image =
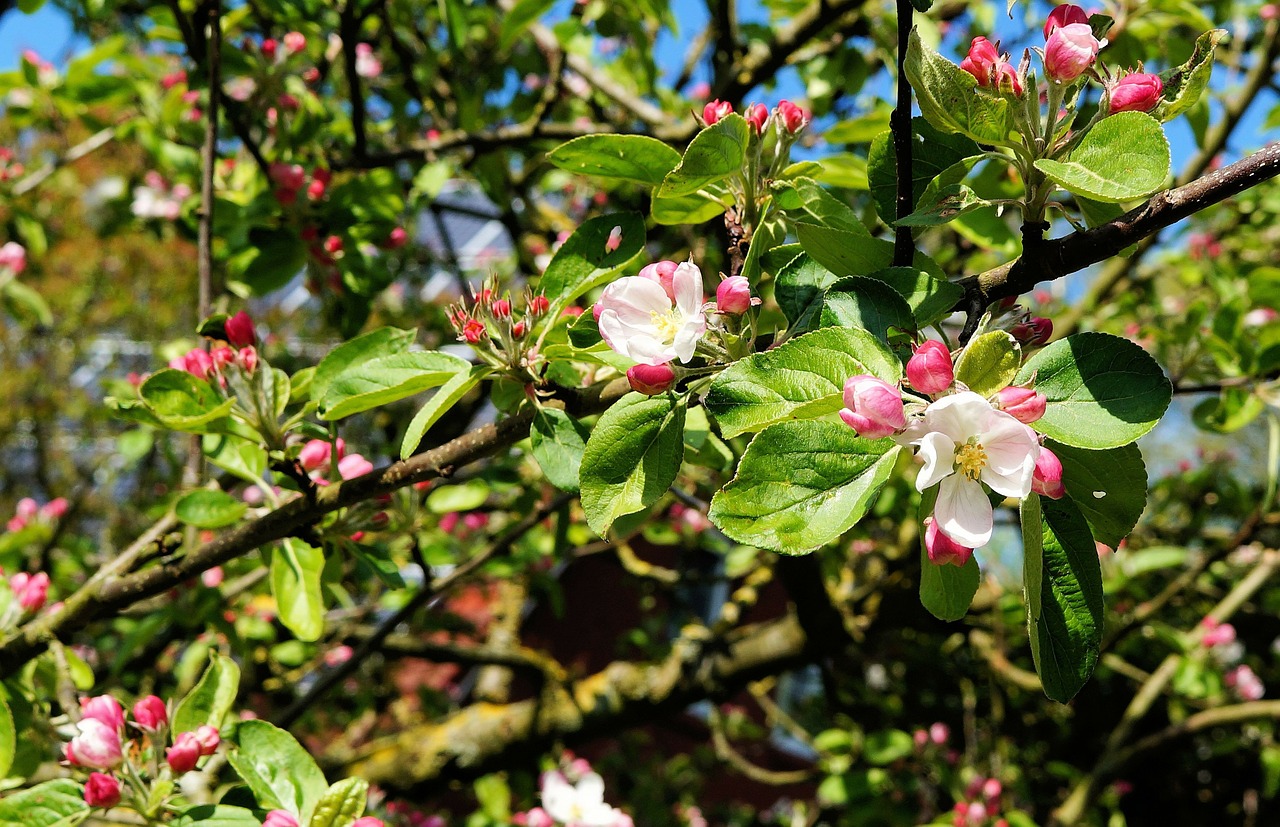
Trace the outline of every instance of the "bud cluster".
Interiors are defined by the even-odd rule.
[[[471,345],[482,359],[496,367],[514,369],[519,369],[526,356],[525,343],[535,322],[550,311],[550,302],[545,296],[526,291],[521,302],[523,307],[514,304],[508,292],[500,293],[493,281],[486,281],[479,290],[473,289],[471,297],[448,307],[446,313],[459,341]]]

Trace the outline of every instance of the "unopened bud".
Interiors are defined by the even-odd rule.
[[[1149,112],[1159,104],[1163,90],[1163,83],[1158,75],[1145,73],[1133,73],[1123,77],[1109,89],[1108,110],[1110,114],[1127,111]]]
[[[926,517],[925,522],[926,529],[925,538],[926,551],[930,561],[936,565],[947,565],[964,566],[972,556],[974,549],[962,545],[956,542],[940,530],[934,517]]]
[[[256,332],[251,318],[246,311],[242,310],[225,320],[224,331],[227,342],[234,347],[239,348],[254,344],[256,340]]]
[[[1017,341],[1024,346],[1033,347],[1043,345],[1051,338],[1053,330],[1053,324],[1050,319],[1043,317],[1032,317],[1026,321],[1015,325],[1010,331]]]
[[[800,131],[808,122],[808,116],[805,110],[788,100],[783,100],[777,106],[775,111],[781,123],[787,132],[793,135]]]
[[[1000,409],[1008,413],[1020,422],[1027,424],[1034,423],[1044,415],[1047,404],[1047,400],[1044,394],[1031,388],[1015,386],[1008,386],[997,393],[997,401]]]
[[[718,311],[723,314],[734,315],[742,315],[750,309],[752,302],[749,280],[742,276],[733,276],[724,280],[718,285],[716,293],[716,302]]]
[[[871,439],[886,437],[906,427],[904,404],[899,389],[874,376],[864,374],[849,378],[844,384],[843,397],[846,407],[839,412],[842,420],[861,436]]]
[[[717,99],[705,104],[703,112],[703,120],[706,125],[710,126],[733,113],[733,104]]]
[[[666,392],[672,388],[676,381],[675,372],[668,363],[659,365],[637,365],[629,368],[626,374],[631,387],[634,391],[651,396],[658,395]]]
[[[951,355],[945,344],[936,340],[927,340],[918,346],[906,366],[906,373],[909,384],[916,390],[925,394],[936,394],[950,388],[954,380],[954,369]]]
[[[764,104],[758,103],[754,103],[749,106],[744,117],[752,127],[754,131],[757,135],[762,134],[769,117],[769,110]]]
[[[1064,4],[1056,7],[1050,12],[1044,27],[1044,36],[1047,40],[1055,30],[1064,26],[1081,23],[1088,24],[1088,15],[1081,7],[1071,4]]]
[[[1053,499],[1061,499],[1065,494],[1065,488],[1063,482],[1063,467],[1058,457],[1049,448],[1041,447],[1035,465],[1032,481],[1032,491],[1040,495]]]

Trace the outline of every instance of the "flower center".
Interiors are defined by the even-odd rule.
[[[651,320],[655,330],[656,337],[667,343],[673,343],[681,327],[681,323],[677,316],[677,312],[675,308],[663,314],[657,311],[651,311]]]
[[[976,442],[968,442],[957,448],[955,453],[957,470],[971,480],[978,480],[982,468],[986,465],[987,456],[982,445]]]

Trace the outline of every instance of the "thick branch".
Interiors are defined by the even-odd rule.
[[[910,0],[897,0],[897,21],[898,39],[896,89],[897,98],[891,121],[897,176],[895,203],[896,219],[902,219],[911,214],[914,208],[912,154],[912,90],[905,73],[905,62],[914,12]],[[910,226],[895,226],[893,262],[895,266],[910,266],[914,257],[914,243]]]

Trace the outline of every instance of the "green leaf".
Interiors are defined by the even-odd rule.
[[[732,196],[725,190],[717,185],[711,185],[705,190],[696,194],[681,196],[664,196],[656,193],[651,202],[651,213],[655,223],[668,226],[701,224],[722,215],[733,202]],[[706,197],[703,192],[711,194],[711,198]]]
[[[82,785],[71,779],[57,779],[44,782],[28,789],[8,794],[0,802],[0,827],[52,827],[75,823],[74,819],[88,812],[89,808],[82,798]]]
[[[932,126],[944,132],[959,132],[980,143],[1011,146],[1015,140],[1010,136],[1014,126],[1011,102],[992,89],[979,87],[975,78],[924,44],[920,38],[917,30],[912,28],[904,66],[906,74],[915,92],[921,113]]]
[[[253,811],[241,807],[225,805],[206,805],[191,807],[183,811],[174,823],[174,827],[231,827],[260,827],[261,822]]]
[[[33,14],[45,5],[46,0],[18,0],[17,5],[18,9],[25,14]]]
[[[175,515],[184,523],[200,528],[211,529],[225,527],[238,521],[248,508],[242,500],[220,490],[196,490],[183,495],[175,505]]]
[[[841,279],[831,286],[824,295],[819,326],[826,327],[833,326],[864,329],[886,343],[892,329],[915,333],[916,323],[904,298],[889,285],[869,277],[854,276]]]
[[[618,517],[637,512],[657,501],[675,480],[682,462],[685,403],[669,394],[651,398],[632,392],[615,404],[600,417],[587,442],[580,466],[581,501],[590,527],[603,537]]]
[[[353,365],[331,380],[320,404],[319,414],[323,419],[336,420],[391,403],[444,384],[458,374],[466,375],[471,366],[467,361],[450,354],[429,351],[391,354]]]
[[[1103,202],[1122,202],[1145,197],[1164,186],[1169,175],[1171,160],[1169,144],[1158,121],[1145,113],[1129,111],[1108,116],[1091,128],[1065,160],[1040,159],[1034,165],[1051,180],[1070,192]]]
[[[1021,500],[1019,514],[1024,556],[1023,564],[1024,597],[1026,604],[1029,629],[1034,628],[1042,614],[1042,605],[1044,557],[1044,534],[1042,528],[1043,519],[1040,496],[1032,492]],[[1033,634],[1031,638],[1033,648],[1037,645]]]
[[[814,260],[838,276],[865,275],[887,268],[891,264],[893,252],[893,242],[860,234],[812,224],[798,223],[796,227],[797,236],[802,247]]]
[[[0,778],[6,778],[13,763],[16,749],[16,731],[13,717],[8,705],[2,696],[0,699]]]
[[[1035,423],[1035,430],[1064,444],[1094,450],[1118,447],[1132,442],[1152,429],[1167,409],[1172,397],[1171,384],[1153,358],[1137,345],[1125,339],[1100,332],[1086,332],[1054,342],[1037,353],[1022,367],[1015,380],[1016,384],[1029,384],[1034,378],[1034,387],[1046,395],[1048,402],[1044,417]]]
[[[251,484],[256,484],[262,481],[268,462],[266,450],[255,441],[227,434],[205,434],[202,439],[202,447],[205,457],[213,464],[222,469]]]
[[[837,198],[812,178],[800,177],[792,181],[781,181],[774,184],[773,189],[779,204],[785,210],[802,212],[813,218],[821,225],[862,235],[869,236],[869,232],[849,205]]]
[[[20,281],[11,281],[3,287],[5,300],[20,312],[14,315],[24,316],[32,322],[47,327],[53,324],[53,315],[51,310],[41,294],[30,286]]]
[[[914,267],[893,267],[871,273],[870,277],[886,283],[904,297],[918,325],[923,328],[945,318],[964,294],[962,288],[958,285],[937,277],[924,268]],[[922,258],[924,254],[918,254],[917,258]]]
[[[801,253],[778,271],[775,281],[775,298],[792,328],[800,326],[801,321],[820,312],[823,296],[827,288],[837,281],[838,277],[806,253]]]
[[[225,717],[233,706],[239,689],[240,669],[234,661],[212,650],[209,663],[199,681],[174,710],[171,730],[176,733],[193,732],[201,726],[207,725],[220,728]]]
[[[849,328],[825,328],[793,339],[771,350],[754,354],[735,363],[718,375],[712,384],[705,402],[707,409],[717,420],[726,439],[750,431],[758,431],[774,423],[789,419],[812,419],[836,412],[844,406],[842,397],[844,382],[854,375],[869,374],[893,384],[901,378],[901,364],[885,345],[867,331]]]
[[[918,205],[933,182],[957,164],[980,153],[980,149],[976,143],[964,135],[938,131],[923,118],[912,118],[912,205]],[[881,219],[889,225],[896,220],[897,164],[892,131],[886,130],[874,138],[868,151],[868,184]],[[959,177],[945,183],[958,183]]]
[[[922,604],[931,614],[943,621],[957,621],[965,616],[980,584],[981,575],[976,557],[970,557],[962,567],[948,564],[940,565],[932,563],[922,542],[921,547],[921,565],[920,596]]]
[[[324,606],[321,582],[321,576],[325,563],[323,551],[299,540],[287,538],[272,550],[270,568],[271,591],[276,601],[280,622],[299,639],[308,642],[317,641],[324,630]]]
[[[582,136],[569,141],[554,149],[546,156],[546,160],[558,168],[574,173],[630,181],[653,187],[661,185],[668,174],[681,163],[681,153],[659,140],[644,135],[623,135],[610,134]]]
[[[230,256],[227,261],[228,276],[231,280],[241,283],[256,295],[264,295],[284,287],[306,267],[308,254],[307,248],[293,230],[253,228],[248,235],[249,245]]]
[[[1224,29],[1215,29],[1198,36],[1190,58],[1180,66],[1159,74],[1163,83],[1162,100],[1150,114],[1160,122],[1167,122],[1195,106],[1208,85],[1213,66],[1216,47],[1229,35]]]
[[[743,171],[751,128],[740,115],[732,114],[699,132],[689,144],[679,165],[667,175],[656,194],[663,198],[692,195],[710,184],[718,182],[732,175]]]
[[[863,756],[870,765],[877,766],[886,766],[911,755],[915,750],[914,742],[911,735],[901,730],[883,730],[868,734],[863,745]]]
[[[550,10],[555,4],[555,0],[521,0],[503,16],[499,40],[499,51],[506,53],[514,45],[530,26]]]
[[[909,215],[894,223],[899,226],[918,227],[936,226],[947,223],[965,214],[984,207],[991,206],[991,202],[977,195],[969,186],[962,184],[948,184],[926,194],[922,203]]]
[[[988,397],[1009,385],[1017,374],[1021,363],[1021,349],[1015,339],[1006,331],[992,331],[972,339],[956,360],[955,379],[983,397]]]
[[[789,554],[805,554],[839,538],[865,515],[877,493],[892,474],[900,448],[890,440],[865,440],[840,421],[780,422],[763,430],[748,447],[739,464],[735,478],[714,496],[709,514],[710,520],[732,539],[745,544]]]
[[[643,217],[636,213],[617,213],[589,219],[577,228],[555,253],[542,276],[539,287],[551,303],[550,318],[558,318],[559,312],[575,299],[609,278],[642,250],[645,242],[645,230]],[[610,252],[606,246],[609,238],[615,227],[620,228],[621,240],[617,249]]]
[[[1223,389],[1219,395],[1207,398],[1196,405],[1192,412],[1192,419],[1198,428],[1224,434],[1232,433],[1250,424],[1266,410],[1266,403],[1250,388],[1236,388],[1228,387]]]
[[[533,456],[549,481],[562,490],[576,493],[579,489],[579,477],[581,462],[591,430],[563,411],[544,407],[536,412],[532,423],[530,436]]]
[[[380,356],[403,352],[414,342],[416,330],[404,330],[391,327],[383,327],[357,337],[337,347],[323,358],[317,366],[311,381],[310,398],[317,402],[324,398],[332,381],[354,365],[364,363]]]
[[[237,724],[231,740],[236,748],[227,753],[229,762],[253,793],[262,809],[284,809],[298,817],[301,823],[308,823],[313,811],[329,788],[323,773],[309,754],[290,734],[263,720],[248,720]]]
[[[489,497],[490,489],[487,483],[479,479],[472,479],[460,483],[438,487],[431,491],[427,498],[426,504],[429,510],[437,514],[470,511],[481,507]]]
[[[362,816],[367,805],[368,783],[361,778],[351,777],[334,783],[326,792],[317,804],[308,827],[348,827],[355,820]]]
[[[493,373],[493,369],[486,365],[472,366],[469,371],[455,374],[430,397],[419,410],[411,421],[402,440],[400,451],[401,460],[407,458],[415,452],[428,430],[461,399],[482,381]]]
[[[1077,694],[1092,673],[1098,658],[1103,626],[1103,594],[1101,572],[1093,537],[1083,516],[1070,499],[1052,500],[1038,498],[1042,516],[1042,565],[1038,614],[1030,617],[1030,629],[1033,658],[1047,696],[1064,704]],[[1033,572],[1027,582],[1030,590],[1037,573]]]
[[[166,367],[151,376],[139,387],[139,394],[149,410],[164,427],[174,430],[200,433],[210,429],[215,422],[227,416],[235,401],[230,399],[222,400],[208,383],[186,372]]]
[[[1045,444],[1061,461],[1063,468],[1063,482],[1068,496],[1073,500],[1088,523],[1095,540],[1115,549],[1136,525],[1147,503],[1147,474],[1142,455],[1136,445],[1130,444],[1115,448],[1095,451],[1076,448],[1049,440]]]

